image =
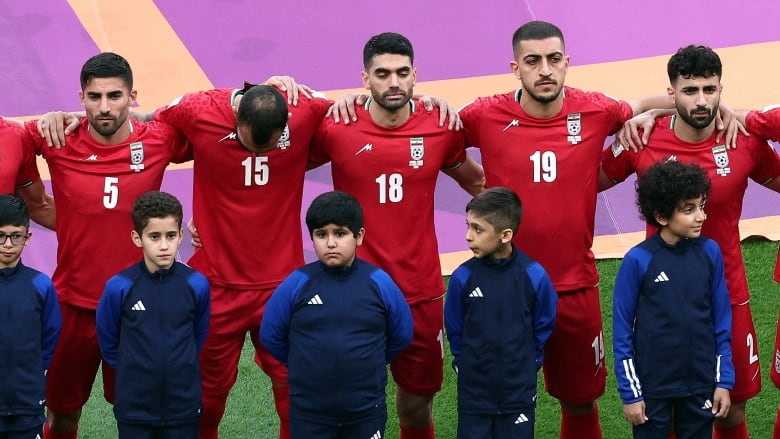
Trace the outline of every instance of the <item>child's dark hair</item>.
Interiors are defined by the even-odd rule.
[[[510,189],[503,187],[493,187],[475,196],[466,206],[466,212],[471,212],[476,216],[482,218],[493,226],[497,233],[507,229],[511,229],[516,234],[522,218],[522,204],[520,198]]]
[[[181,228],[183,213],[182,205],[177,198],[170,194],[164,192],[154,191],[150,191],[140,196],[134,203],[132,209],[132,218],[135,231],[140,234],[148,224],[151,218],[164,218],[172,215],[176,220],[177,224]]]
[[[344,192],[336,191],[330,191],[322,194],[316,197],[312,202],[306,213],[306,222],[310,237],[314,230],[318,229],[330,224],[349,228],[355,237],[364,226],[363,217],[363,210],[356,198],[351,195]]]
[[[10,194],[2,194],[0,197],[0,226],[21,226],[29,229],[30,218],[28,209],[24,201],[16,195]]]
[[[636,183],[637,201],[641,218],[651,225],[661,227],[655,217],[656,214],[665,219],[670,219],[681,201],[697,198],[701,196],[706,199],[711,187],[710,179],[702,168],[695,164],[684,164],[674,160],[663,162],[658,162],[654,164],[642,175],[638,179]]]

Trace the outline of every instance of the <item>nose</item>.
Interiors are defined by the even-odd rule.
[[[552,69],[551,69],[549,61],[547,59],[543,59],[539,62],[541,63],[540,71],[540,75],[543,76],[550,76],[552,73]]]
[[[390,77],[390,87],[394,87],[395,88],[399,87],[400,82],[399,79],[398,75],[394,74],[391,74]]]
[[[99,110],[102,113],[108,113],[109,111],[108,98],[106,97],[102,97],[100,101],[100,105]]]
[[[471,229],[469,229],[471,228],[467,229],[465,236],[465,240],[470,243],[473,239],[473,233]]]
[[[706,104],[705,95],[703,91],[700,91],[697,96],[697,99],[696,104],[699,106],[705,106]]]
[[[707,216],[704,210],[705,209],[697,209],[695,217],[695,220],[699,222],[702,222],[706,220]]]
[[[327,240],[327,244],[328,248],[335,248],[336,244],[336,240],[334,236],[330,235],[329,235]]]

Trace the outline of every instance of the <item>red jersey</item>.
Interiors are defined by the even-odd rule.
[[[607,176],[614,181],[621,181],[634,172],[642,175],[653,163],[674,159],[687,163],[695,163],[707,171],[712,184],[711,192],[706,201],[707,219],[702,226],[702,234],[716,241],[724,254],[725,273],[731,304],[740,304],[749,300],[749,292],[741,250],[739,230],[739,220],[741,215],[744,195],[750,178],[760,184],[765,184],[780,174],[780,160],[775,152],[765,141],[756,136],[740,136],[737,149],[727,150],[723,143],[715,141],[717,132],[702,142],[692,143],[681,140],[675,135],[673,127],[678,116],[669,116],[657,120],[646,147],[637,154],[619,148],[604,149],[602,166]]]
[[[464,124],[467,144],[480,148],[487,187],[502,186],[510,188],[518,194],[524,205],[524,216],[514,241],[517,246],[542,265],[548,273],[557,291],[569,291],[595,286],[599,281],[592,250],[600,158],[606,137],[615,132],[633,113],[630,105],[602,94],[564,87],[563,109],[556,116],[546,119],[537,119],[527,114],[520,105],[521,90],[475,100],[459,111]]]
[[[347,126],[333,123],[330,119],[321,124],[315,137],[311,160],[316,163],[331,161],[334,189],[353,194],[363,207],[366,236],[362,246],[358,248],[358,256],[373,263],[388,272],[401,289],[410,304],[441,297],[444,292],[434,221],[434,192],[439,171],[457,166],[465,160],[462,134],[438,125],[438,112],[426,112],[418,103],[410,101],[412,111],[409,119],[401,127],[385,128],[374,123],[368,111],[371,100],[358,110],[358,121]]]
[[[57,265],[53,275],[53,281],[61,301],[78,307],[95,310],[106,282],[110,277],[138,261],[143,255],[129,237],[133,227],[131,216],[132,205],[139,196],[149,191],[159,190],[166,166],[172,161],[180,162],[190,158],[184,141],[172,127],[157,123],[144,123],[128,119],[131,129],[130,137],[122,144],[108,145],[97,142],[89,132],[90,126],[85,120],[68,139],[67,146],[61,149],[49,148],[38,133],[35,120],[26,124],[28,139],[32,141],[36,152],[46,159],[50,171],[52,188],[56,203]]]
[[[35,154],[29,142],[23,142],[24,131],[19,125],[0,119],[0,163],[0,193],[14,193],[16,188],[25,186],[35,181],[41,180],[35,159]]]
[[[192,144],[194,159],[193,218],[204,247],[196,249],[188,264],[206,276],[212,285],[236,289],[271,288],[280,283],[286,276],[304,263],[300,224],[304,177],[311,138],[330,105],[328,100],[317,98],[300,100],[297,106],[288,107],[292,115],[276,149],[256,156],[241,146],[235,134],[237,119],[231,107],[231,88],[186,94],[155,114],[155,118],[170,124],[180,130]]]

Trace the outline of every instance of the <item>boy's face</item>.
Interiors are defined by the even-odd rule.
[[[509,229],[499,231],[483,217],[476,216],[473,211],[468,211],[466,217],[468,229],[465,237],[470,249],[477,258],[502,259],[511,256],[511,240],[514,233]]]
[[[144,259],[147,269],[151,272],[155,272],[161,269],[168,269],[173,265],[177,251],[182,239],[183,234],[182,230],[175,217],[171,216],[161,218],[151,218],[140,236],[135,230],[130,233],[135,244],[143,249],[144,255]]]
[[[315,251],[319,260],[328,267],[346,267],[351,266],[355,258],[357,246],[361,245],[365,232],[363,228],[358,231],[357,236],[346,226],[339,226],[331,223],[321,228],[317,228],[312,231],[312,239]]]
[[[0,228],[0,257],[0,269],[5,268],[9,268],[17,266],[24,248],[31,234],[28,234],[27,228],[23,226],[5,225]]]
[[[671,217],[666,219],[656,215],[656,220],[663,226],[660,231],[662,239],[669,244],[673,245],[684,239],[696,238],[700,236],[703,223],[706,219],[706,215],[704,211],[704,199],[701,195],[700,197],[680,201]]]

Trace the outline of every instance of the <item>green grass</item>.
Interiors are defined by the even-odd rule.
[[[763,380],[763,391],[748,403],[748,424],[753,438],[767,438],[771,437],[779,393],[768,378],[773,350],[780,286],[771,280],[777,252],[777,243],[756,240],[743,243],[743,249],[752,295],[751,302],[759,343]],[[246,342],[241,359],[238,381],[231,394],[225,417],[221,425],[220,434],[223,439],[265,439],[274,438],[278,428],[274,412],[269,379],[254,365],[250,342]],[[611,349],[611,295],[614,278],[621,260],[606,260],[597,262],[601,277],[601,296],[609,373],[606,394],[599,399],[601,420],[605,439],[631,438],[630,426],[622,419],[622,405],[617,395],[613,371],[613,359]],[[81,426],[81,437],[101,439],[116,437],[111,407],[103,401],[101,385],[96,384],[92,397],[85,408]],[[445,386],[436,398],[434,408],[438,438],[454,438],[457,420],[455,378],[449,363],[451,359],[448,355],[445,371]],[[558,438],[560,414],[557,402],[544,392],[540,373],[536,431],[536,438]],[[394,406],[395,389],[392,383],[388,387],[389,418],[386,437],[398,438],[398,429]]]

